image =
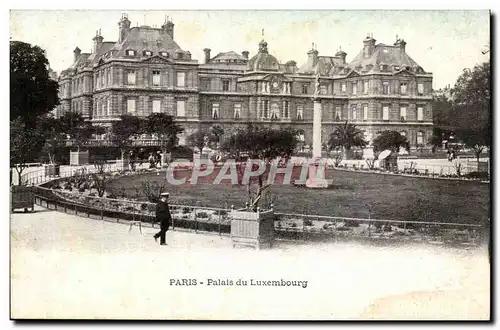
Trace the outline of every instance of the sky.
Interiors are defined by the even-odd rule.
[[[84,52],[90,52],[95,31],[100,29],[105,41],[116,41],[118,37],[118,22],[122,13],[127,13],[132,26],[140,25],[161,26],[167,14],[175,24],[175,39],[181,48],[192,53],[192,58],[203,64],[204,57],[203,48],[210,48],[212,57],[218,53],[233,50],[239,53],[248,49],[250,58],[257,53],[259,41],[263,38],[268,42],[268,51],[283,63],[294,59],[299,66],[306,61],[308,52],[314,42],[320,55],[333,56],[340,48],[347,53],[347,62],[351,61],[363,48],[363,39],[370,33],[380,43],[392,45],[398,36],[407,42],[406,51],[425,71],[433,73],[433,87],[437,89],[454,84],[464,68],[470,68],[489,59],[489,52],[485,55],[481,52],[490,42],[490,16],[487,10],[450,11],[438,10],[429,11],[391,10],[367,11],[316,10],[312,11],[287,10],[275,11],[253,10],[223,11],[205,10],[201,11],[155,10],[150,11],[128,10],[11,10],[10,15],[10,38],[38,45],[45,49],[52,69],[59,72],[72,64],[74,48],[78,46]]]

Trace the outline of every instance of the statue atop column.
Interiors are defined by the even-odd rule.
[[[315,88],[313,97],[316,99],[319,96],[320,92],[320,74],[318,71],[315,78]]]

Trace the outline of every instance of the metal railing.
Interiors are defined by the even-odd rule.
[[[465,243],[471,245],[479,245],[487,240],[489,233],[489,221],[482,224],[472,224],[383,219],[372,219],[370,212],[368,218],[355,218],[283,213],[275,213],[275,228],[277,237],[304,240],[332,239],[336,240],[347,239],[355,239],[413,241],[431,241],[443,243]],[[82,168],[69,168],[61,171],[59,177],[47,176],[45,171],[37,171],[25,174],[24,180],[34,185],[36,204],[46,208],[86,217],[109,221],[140,225],[147,224],[154,228],[156,204],[144,201],[136,201],[120,199],[113,199],[67,192],[60,189],[51,189],[37,186],[42,183],[46,183],[55,179],[71,177]],[[170,205],[172,217],[172,228],[177,229],[192,230],[196,232],[215,233],[219,235],[226,235],[230,233],[231,222],[229,209],[187,205],[175,205]],[[86,173],[90,173],[96,170],[89,166]]]

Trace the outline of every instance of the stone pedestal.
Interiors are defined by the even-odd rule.
[[[230,212],[231,222],[231,236],[233,247],[239,245],[250,246],[259,249],[264,246],[272,247],[274,242],[274,210],[268,210],[260,212],[251,212],[244,209],[242,210],[233,210]]]
[[[322,165],[324,166],[320,166],[320,159],[317,159],[313,161],[313,162],[309,164],[308,173],[308,178],[306,182],[306,187],[311,188],[326,188],[328,187],[328,183],[325,176],[325,164]]]
[[[70,165],[85,165],[89,164],[89,152],[87,151],[80,151],[72,152],[71,150],[70,155]]]
[[[327,188],[328,184],[326,180],[325,170],[325,166],[319,166],[322,155],[321,140],[321,133],[322,105],[319,99],[314,99],[313,118],[313,144],[312,161],[309,165],[308,178],[306,182],[306,187],[311,188]],[[326,161],[324,164],[326,165]]]
[[[124,158],[118,159],[116,163],[118,171],[119,170],[125,171],[130,169],[129,165],[129,161],[128,158]]]
[[[161,153],[160,156],[161,154],[160,162],[161,160],[160,166],[163,167],[168,167],[168,165],[170,158],[171,154],[169,153]]]

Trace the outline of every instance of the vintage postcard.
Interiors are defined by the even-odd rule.
[[[486,10],[317,11],[71,10],[10,10],[10,319],[265,320],[490,320],[491,220],[490,173],[491,121],[490,12]]]

